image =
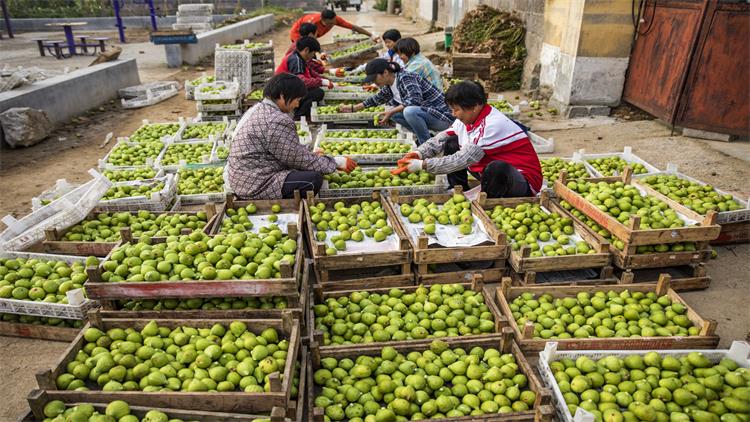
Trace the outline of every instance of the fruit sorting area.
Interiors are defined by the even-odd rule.
[[[46,226],[24,248],[25,257],[0,257],[0,304],[26,302],[33,311],[3,311],[0,333],[68,342],[70,346],[56,364],[38,378],[38,389],[30,393],[27,420],[318,420],[389,421],[414,419],[471,420],[574,420],[586,411],[597,420],[744,420],[748,412],[748,351],[717,352],[716,323],[698,314],[680,291],[708,287],[710,279],[705,273],[682,279],[665,277],[634,284],[628,274],[643,269],[686,265],[697,270],[710,256],[710,244],[729,224],[743,224],[747,203],[672,171],[656,173],[630,153],[550,159],[542,162],[549,189],[539,197],[507,200],[469,199],[461,191],[414,190],[442,182],[427,175],[392,177],[388,160],[348,175],[330,175],[325,197],[272,201],[236,201],[227,191],[222,170],[231,141],[232,120],[206,124],[180,122],[150,123],[117,143],[100,165],[107,182],[88,210],[74,221]],[[337,128],[318,132],[317,145],[360,156],[399,155],[408,140],[401,131]],[[81,288],[98,309],[75,321],[50,314],[55,307],[81,308],[68,293]],[[538,275],[594,268],[594,276],[541,285]],[[52,191],[38,211],[70,200],[69,193]],[[557,353],[536,365],[534,358],[555,342]],[[305,127],[300,135],[311,140],[316,128]],[[461,243],[478,235],[487,236],[475,245]],[[85,265],[68,265],[69,256],[77,256]],[[582,351],[588,359],[566,357]]]

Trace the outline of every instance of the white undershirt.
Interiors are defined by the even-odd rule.
[[[397,87],[397,77],[395,77],[393,83],[390,87],[393,95],[393,100],[397,102],[398,104],[402,105],[402,99],[400,95],[400,93]]]

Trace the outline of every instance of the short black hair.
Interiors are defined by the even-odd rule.
[[[466,80],[451,86],[445,94],[445,100],[448,105],[453,106],[458,106],[462,108],[471,108],[478,105],[485,105],[487,102],[487,97],[483,87],[477,82]]]
[[[300,37],[310,36],[311,35],[316,36],[317,34],[317,25],[313,23],[308,22],[304,22],[306,23],[301,24],[299,29],[299,33]]]
[[[398,41],[395,47],[396,52],[411,57],[415,55],[420,53],[420,44],[413,38],[409,37],[407,38],[403,38]]]
[[[302,51],[307,48],[312,52],[320,52],[321,48],[320,43],[314,38],[309,36],[305,36],[298,39],[296,43],[296,51]]]
[[[298,98],[304,98],[307,94],[307,90],[302,80],[298,77],[289,73],[281,73],[276,75],[275,75],[268,80],[263,90],[264,97],[273,100],[279,100],[283,96],[284,100],[288,102]]]
[[[401,38],[401,33],[396,29],[389,29],[382,34],[382,39],[384,40],[399,41]]]
[[[329,20],[329,19],[333,19],[337,16],[334,10],[328,9],[324,9],[321,13],[321,18]]]

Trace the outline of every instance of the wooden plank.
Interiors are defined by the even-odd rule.
[[[285,338],[289,340],[289,350],[283,372],[285,378],[279,382],[278,373],[271,374],[271,391],[262,393],[230,392],[208,393],[176,392],[161,392],[157,394],[139,391],[107,392],[103,391],[56,391],[60,396],[71,402],[79,402],[123,400],[134,406],[174,407],[183,409],[237,413],[269,412],[275,407],[288,407],[292,379],[291,372],[297,359],[300,347],[300,332],[299,321],[292,320],[290,312],[280,319],[253,320],[249,319],[239,320],[247,324],[247,329],[257,334],[266,328],[273,327]],[[40,389],[49,390],[57,390],[55,382],[58,376],[67,371],[67,364],[75,359],[77,353],[84,345],[83,333],[85,329],[94,326],[104,331],[113,328],[133,328],[140,331],[150,320],[118,319],[102,319],[93,314],[89,322],[70,345],[52,369],[37,374],[37,379]],[[192,320],[180,319],[160,319],[155,321],[160,326],[171,328],[184,326],[208,328],[217,323],[228,326],[233,320],[197,319]]]
[[[555,410],[549,404],[551,400],[551,391],[543,387],[536,374],[531,368],[518,345],[513,342],[511,330],[506,327],[501,337],[493,339],[487,339],[464,344],[454,347],[461,347],[466,350],[470,347],[476,346],[497,348],[502,353],[511,353],[515,358],[520,372],[527,376],[529,389],[537,395],[533,408],[527,411],[502,414],[482,415],[481,417],[473,416],[450,418],[453,422],[516,422],[551,421]],[[308,403],[308,421],[315,422],[324,422],[324,408],[314,407],[314,400],[320,389],[315,386],[313,378],[314,371],[320,368],[320,360],[313,359],[308,367],[307,391]],[[366,355],[371,356],[380,354],[380,350],[373,349],[363,352],[353,351],[348,354],[339,354],[335,357],[340,359],[345,357],[355,359],[359,356]],[[406,345],[396,347],[396,350],[403,354],[413,351],[420,351],[429,347],[414,347]],[[452,346],[455,338],[447,338],[445,342]],[[428,420],[420,420],[424,422]]]
[[[575,295],[579,292],[590,292],[597,290],[620,292],[625,291],[655,292],[664,294],[668,292],[670,282],[667,277],[662,277],[658,284],[631,284],[584,286],[556,286],[551,289],[547,287],[512,287],[510,279],[504,279],[501,287],[496,290],[496,297],[500,308],[507,319],[518,343],[524,352],[533,352],[543,350],[547,341],[557,341],[559,350],[610,350],[643,349],[647,350],[664,349],[708,349],[715,348],[718,344],[720,338],[712,333],[705,335],[691,336],[606,338],[538,339],[530,338],[533,332],[533,323],[529,322],[522,331],[513,317],[509,304],[516,297],[523,293],[542,294],[549,294],[556,298]],[[678,298],[681,303],[686,304],[675,292],[671,297]],[[698,326],[704,331],[702,326]]]
[[[750,221],[745,221],[741,222],[731,223],[721,225],[722,228],[719,237],[711,242],[712,245],[721,245],[742,243],[746,243],[750,242]]]
[[[0,336],[18,337],[38,339],[63,342],[71,342],[79,333],[80,329],[76,328],[52,326],[46,325],[29,324],[17,322],[0,321]]]
[[[628,246],[651,245],[665,243],[673,243],[691,241],[709,241],[717,238],[722,227],[714,224],[716,213],[712,211],[704,218],[698,218],[699,225],[685,227],[661,229],[632,229],[636,226],[637,217],[631,216],[629,227],[623,224],[591,203],[587,201],[579,194],[566,187],[566,173],[563,169],[559,178],[554,184],[554,191],[560,198],[565,200],[622,241]],[[584,179],[591,182],[602,181],[610,182],[622,181],[620,177],[610,177],[606,178],[600,178]],[[665,201],[668,205],[672,206],[671,202]],[[698,214],[692,213],[692,218]]]
[[[481,275],[486,282],[499,282],[505,274],[505,267],[496,267],[485,269],[476,269],[457,271],[430,273],[432,272],[422,273],[415,268],[415,275],[417,284],[447,284],[460,282],[464,282],[471,280],[472,276],[476,274]],[[500,260],[500,265],[504,262]]]

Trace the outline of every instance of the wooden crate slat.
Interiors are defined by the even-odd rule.
[[[16,322],[0,321],[0,336],[20,337],[63,342],[71,342],[79,333],[80,329],[76,328],[32,324]]]

